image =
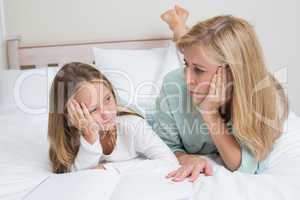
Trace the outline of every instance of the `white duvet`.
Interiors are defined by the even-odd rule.
[[[14,108],[1,108],[0,113],[0,199],[58,199],[104,199],[124,200],[143,199],[199,199],[203,200],[224,199],[248,200],[265,199],[279,200],[286,199],[299,199],[300,193],[300,119],[293,114],[289,117],[284,134],[277,142],[267,161],[269,166],[262,174],[256,175],[243,174],[238,172],[233,173],[212,161],[215,176],[207,177],[201,176],[193,185],[187,181],[178,184],[169,182],[164,179],[164,174],[173,167],[149,161],[143,161],[123,175],[117,175],[112,172],[106,172],[98,170],[93,170],[65,175],[55,175],[50,172],[47,150],[48,150],[47,137],[47,115],[29,115],[21,112]]]

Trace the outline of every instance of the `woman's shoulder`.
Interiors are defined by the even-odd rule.
[[[166,84],[164,83],[175,82],[182,82],[184,83],[185,76],[184,73],[184,68],[179,68],[174,70],[173,70],[169,72],[165,75],[163,83]]]
[[[172,94],[182,92],[181,90],[184,90],[186,85],[185,82],[185,77],[184,68],[179,68],[177,69],[172,71],[165,75],[162,86],[162,88],[166,94]]]

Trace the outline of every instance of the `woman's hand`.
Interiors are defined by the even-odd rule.
[[[82,134],[85,139],[91,144],[95,143],[97,138],[97,135],[99,131],[100,130],[98,125],[94,120],[90,114],[84,103],[82,103],[79,105],[77,101],[73,99],[72,99],[68,102],[67,107],[68,113],[68,117],[72,125],[78,129]]]
[[[190,181],[193,182],[197,179],[200,173],[204,173],[207,176],[212,176],[213,172],[211,167],[207,161],[199,156],[195,155],[193,155],[185,154],[180,157],[180,162],[182,166],[178,169],[169,173],[166,178],[172,178],[172,180],[178,182],[184,180],[184,178],[189,178]]]
[[[103,164],[99,164],[95,167],[91,169],[99,169],[106,170],[106,169]]]
[[[186,25],[186,21],[187,21],[189,14],[189,12],[183,8],[177,5],[175,5],[175,9],[171,9],[167,11],[161,15],[161,19],[166,22],[169,26],[169,28],[173,31],[174,35],[174,39],[176,39],[180,37],[186,33],[188,29]]]
[[[203,116],[210,116],[208,115],[214,116],[214,115],[219,113],[219,108],[227,103],[232,97],[232,83],[228,83],[228,79],[233,79],[230,76],[229,72],[223,67],[219,67],[219,68],[216,73],[212,79],[210,86],[209,92],[208,94],[203,101],[199,105],[199,110]]]

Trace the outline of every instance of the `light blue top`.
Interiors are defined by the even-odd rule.
[[[188,94],[185,81],[184,69],[180,68],[169,73],[165,76],[159,97],[156,102],[156,112],[153,127],[155,131],[171,149],[173,152],[177,151],[195,154],[199,154],[203,155],[214,154],[218,152],[209,134],[207,126],[203,121],[202,117],[199,111],[193,108],[191,96]],[[259,169],[259,164],[245,146],[241,144],[242,158],[241,164],[238,171],[254,174],[258,173]],[[231,121],[226,124],[230,133],[232,134],[235,132],[232,130]]]

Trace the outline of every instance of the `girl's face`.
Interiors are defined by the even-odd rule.
[[[96,82],[92,83],[87,82],[82,84],[76,93],[74,97],[75,100],[79,103],[83,102],[86,106],[90,114],[95,121],[99,124],[103,131],[104,130],[108,130],[112,128],[116,123],[117,109],[116,101],[114,98],[113,94],[110,89],[100,82]]]
[[[192,45],[192,46],[185,49],[183,53],[186,66],[186,80],[187,88],[189,93],[192,97],[194,103],[198,105],[202,102],[207,95],[209,91],[210,85],[210,83],[214,75],[215,75],[220,64],[217,63],[205,56],[199,45]]]

